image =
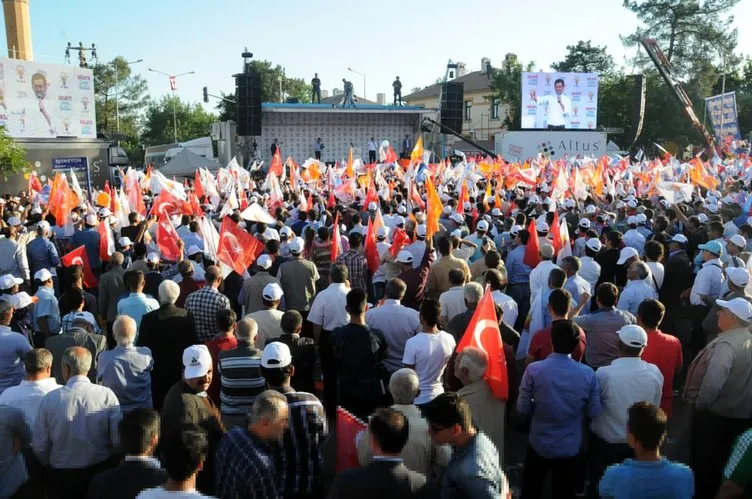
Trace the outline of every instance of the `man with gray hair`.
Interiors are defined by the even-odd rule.
[[[484,351],[474,347],[466,347],[456,356],[454,373],[464,386],[456,393],[467,402],[473,415],[473,419],[478,429],[482,430],[494,444],[499,454],[499,465],[503,468],[505,423],[506,413],[506,402],[497,398],[492,394],[487,382],[483,378],[488,365],[488,355]]]
[[[196,343],[194,322],[192,315],[184,309],[178,307],[174,304],[180,293],[179,286],[171,280],[167,279],[160,284],[159,293],[160,308],[145,315],[142,320],[136,344],[142,347],[148,347],[154,360],[154,365],[151,374],[151,391],[153,406],[156,410],[161,410],[163,401],[170,388],[180,380],[180,374],[182,370],[181,355],[186,348]]]
[[[423,417],[419,409],[414,403],[419,391],[419,377],[413,369],[407,368],[402,368],[393,373],[389,382],[389,390],[394,401],[392,408],[401,412],[408,419],[409,435],[407,443],[401,451],[400,456],[407,468],[429,477],[435,472],[446,466],[451,455],[451,449],[447,446],[438,446],[432,442],[430,437],[428,423]],[[362,467],[372,460],[373,452],[367,430],[357,441],[358,459]]]
[[[23,363],[26,373],[26,377],[19,385],[8,388],[0,395],[0,404],[19,408],[24,412],[26,421],[32,429],[34,428],[40,404],[44,395],[61,387],[51,375],[53,357],[49,350],[41,348],[28,351],[24,356]]]
[[[234,349],[220,351],[218,355],[217,368],[220,379],[220,405],[223,422],[226,427],[243,426],[246,421],[246,416],[255,399],[266,388],[266,382],[260,372],[261,362],[261,352],[254,346],[258,333],[258,326],[253,319],[247,317],[237,322],[235,334],[237,345]]]
[[[230,430],[219,443],[216,455],[216,464],[215,489],[217,497],[252,497],[258,499],[276,499],[281,497],[278,485],[278,471],[275,466],[276,461],[274,449],[274,445],[280,442],[288,423],[288,403],[284,395],[272,390],[266,390],[257,396],[249,413],[247,427],[236,427]]]
[[[118,399],[109,388],[92,384],[87,375],[92,366],[92,355],[86,348],[79,346],[67,348],[62,356],[62,369],[65,386],[46,394],[41,402],[32,440],[32,449],[42,464],[50,468],[46,481],[49,498],[70,497],[85,497],[91,477],[112,465],[117,446],[117,428],[121,415]]]
[[[640,304],[645,300],[651,299],[658,300],[657,292],[653,288],[646,280],[650,275],[650,271],[646,264],[640,261],[635,261],[629,267],[627,271],[628,282],[622,291],[617,304],[617,308],[631,313],[635,317]]]
[[[96,378],[98,383],[111,389],[117,397],[124,413],[137,408],[152,408],[151,379],[151,374],[154,364],[150,349],[146,347],[134,345],[136,333],[136,321],[128,316],[122,315],[117,317],[113,325],[113,336],[118,345],[114,349],[101,353],[96,371]]]

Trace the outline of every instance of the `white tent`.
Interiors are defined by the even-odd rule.
[[[200,168],[204,168],[210,171],[217,171],[219,168],[219,164],[213,161],[209,160],[194,153],[187,149],[183,149],[178,155],[173,158],[163,167],[158,170],[165,176],[193,176],[196,170]]]

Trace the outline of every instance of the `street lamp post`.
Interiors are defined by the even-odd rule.
[[[363,97],[366,101],[367,99],[366,79],[366,75],[355,70],[349,67],[348,66],[347,70],[358,75],[362,77],[363,78],[364,86],[364,93]]]
[[[176,145],[178,142],[177,128],[176,113],[176,95],[175,97],[176,85],[175,81],[178,77],[191,74],[195,74],[195,71],[191,71],[175,75],[151,68],[148,68],[148,71],[153,72],[167,76],[170,80],[171,84],[171,88],[173,96],[173,116],[174,134],[174,138]]]
[[[116,103],[116,130],[119,134],[120,130],[120,126],[119,103],[119,72],[118,65],[113,62],[113,65],[115,69],[115,81]],[[137,59],[139,60],[128,62],[126,60],[126,65],[130,66],[137,63],[143,62],[143,59]]]

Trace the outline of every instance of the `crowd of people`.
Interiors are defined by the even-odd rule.
[[[254,179],[243,189],[214,189],[222,174],[197,173],[195,182],[160,187],[189,194],[200,206],[173,209],[142,174],[145,205],[127,206],[127,217],[117,217],[107,197],[81,198],[62,225],[43,190],[3,196],[0,204],[0,498],[131,498],[208,497],[231,498],[456,498],[543,497],[549,476],[553,497],[664,498],[744,498],[752,491],[752,220],[745,157],[695,165],[684,183],[673,177],[683,166],[675,157],[662,162],[552,162],[540,158],[510,177],[509,163],[473,161],[427,165],[413,162],[320,167],[334,183],[303,176],[288,163],[281,178]],[[488,382],[489,365],[500,360],[483,345],[461,346],[488,295],[494,303],[497,322],[489,325],[500,334],[508,395],[501,399]],[[227,221],[257,244],[248,266],[238,267],[211,234],[222,236]],[[667,432],[680,404],[691,421],[676,439],[689,442],[685,464],[663,457]],[[528,433],[520,484],[507,479],[510,431]],[[355,441],[332,444],[343,410],[364,423]],[[586,183],[562,185],[561,176],[577,177],[590,168]],[[358,466],[342,466],[342,451],[350,445]],[[176,257],[162,235],[175,232]],[[668,191],[658,188],[665,179],[681,185]],[[643,181],[657,165],[658,184]]]

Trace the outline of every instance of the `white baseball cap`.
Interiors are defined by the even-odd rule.
[[[549,230],[549,225],[544,221],[540,221],[536,223],[536,231],[544,233],[547,233]]]
[[[595,214],[596,212],[596,208],[595,206],[591,204],[586,207],[585,212],[587,214]]]
[[[79,312],[75,312],[72,318],[72,322],[80,320],[84,321],[95,328],[97,328],[97,322],[94,316],[90,312],[86,311]]]
[[[677,234],[672,237],[670,241],[673,242],[681,244],[687,244],[688,242],[688,238],[682,234]]]
[[[397,212],[402,215],[405,215],[407,212],[407,210],[405,206],[403,205],[399,205],[397,208]]]
[[[192,256],[203,252],[199,247],[195,245],[191,245],[187,250],[186,252],[187,256]]]
[[[625,325],[617,333],[620,341],[629,347],[638,348],[644,348],[648,342],[648,337],[646,332],[642,327],[635,325]]]
[[[484,231],[484,232],[488,230],[488,222],[484,220],[480,220],[477,224],[477,227],[476,227],[478,231]]]
[[[581,220],[580,218],[578,225],[582,228],[589,229],[591,226],[590,220],[586,218],[582,218]]]
[[[471,210],[472,206],[472,205],[469,201],[465,201],[463,206],[463,210],[466,211]]]
[[[33,300],[31,296],[27,293],[22,291],[15,294],[11,297],[10,301],[14,309],[22,309],[32,304]]]
[[[627,202],[627,206],[630,208],[634,208],[633,209],[637,207],[637,203],[635,200],[631,200]]]
[[[261,365],[265,368],[281,368],[289,366],[292,362],[292,356],[288,345],[281,342],[272,342],[265,346],[261,359]]]
[[[41,229],[44,231],[48,231],[52,228],[51,227],[48,221],[43,220],[37,223],[37,229]]]
[[[292,233],[292,231],[290,227],[288,226],[284,226],[279,230],[279,234],[280,236],[289,237]]]
[[[591,237],[593,238],[588,239],[585,244],[587,248],[591,249],[593,251],[598,252],[602,249],[602,245],[599,239],[595,237]]]
[[[395,225],[399,226],[400,225],[404,225],[405,223],[405,218],[399,215],[395,217],[394,220]]]
[[[7,223],[8,225],[13,227],[20,226],[21,222],[19,218],[15,216],[12,216],[8,218]]]
[[[498,217],[501,216],[501,212],[499,208],[493,208],[491,211],[491,215],[494,217]]]
[[[634,248],[628,246],[621,249],[618,261],[617,260],[617,265],[621,265],[625,264],[625,262],[631,258],[635,257],[639,257],[638,251]]]
[[[462,234],[461,230],[459,229],[454,229],[450,234],[451,237],[454,237],[461,238]]]
[[[416,235],[419,237],[426,237],[427,232],[427,228],[425,224],[419,224],[416,228]]]
[[[726,274],[730,281],[734,284],[739,287],[745,287],[749,283],[750,277],[749,273],[746,269],[737,267],[727,267],[726,270]]]
[[[461,224],[465,221],[463,215],[459,213],[453,213],[450,217],[450,219],[459,224]]]
[[[97,216],[93,214],[87,214],[84,220],[86,225],[92,226],[96,226],[98,222]]]
[[[186,348],[183,353],[182,360],[184,368],[184,378],[187,379],[199,378],[207,374],[212,365],[212,357],[206,345],[193,345]]]
[[[131,246],[133,244],[129,237],[121,237],[118,242],[121,247]]]
[[[741,248],[745,248],[747,243],[744,237],[739,234],[736,234],[729,238],[729,242]]]
[[[647,221],[647,217],[644,213],[640,213],[636,215],[636,217],[638,224],[645,224]]]
[[[446,216],[447,215],[451,214],[453,209],[452,208],[452,207],[448,205],[443,207],[443,212]]]
[[[377,237],[380,238],[385,238],[388,236],[389,232],[389,228],[385,226],[379,227],[377,233]]]
[[[24,281],[23,279],[17,278],[10,274],[5,274],[0,277],[0,289],[4,290],[9,289],[16,285],[21,285]]]
[[[266,240],[275,240],[279,241],[280,239],[280,233],[275,229],[270,227],[266,227],[268,228],[264,231],[263,236]]]
[[[705,213],[701,213],[697,215],[698,220],[702,223],[704,224],[708,222],[709,218],[708,217]]]
[[[34,215],[41,214],[42,212],[41,208],[38,206],[34,206],[30,212],[30,214]]]
[[[540,199],[537,195],[532,195],[529,200],[530,204],[541,204],[541,200]]]
[[[48,269],[42,269],[38,271],[34,274],[35,281],[36,280],[37,280],[41,282],[45,282],[51,279],[52,275]]]
[[[413,262],[413,254],[405,250],[403,250],[398,253],[396,261],[399,263],[408,264],[414,263]]]
[[[638,220],[636,216],[629,216],[627,220],[628,225],[636,225],[638,224]]]
[[[268,254],[264,254],[259,256],[256,262],[257,267],[258,267],[262,269],[267,269],[271,267],[272,263],[272,259]]]
[[[728,310],[741,320],[748,322],[752,321],[752,304],[744,298],[739,297],[728,301],[722,300],[716,300],[716,304]]]
[[[305,243],[304,239],[300,237],[294,237],[289,244],[289,248],[291,253],[298,254],[302,253],[303,249],[304,249]]]
[[[513,225],[510,229],[510,235],[517,236],[519,232],[519,231],[523,230],[523,227],[519,225]]]
[[[281,299],[284,293],[280,285],[273,282],[268,284],[263,288],[262,295],[263,299],[270,301],[277,301]]]
[[[101,208],[98,213],[100,217],[106,217],[111,215],[112,213],[110,209],[105,207],[106,208]]]
[[[159,263],[160,261],[160,257],[157,253],[153,252],[149,252],[146,258],[146,261],[152,263]]]

